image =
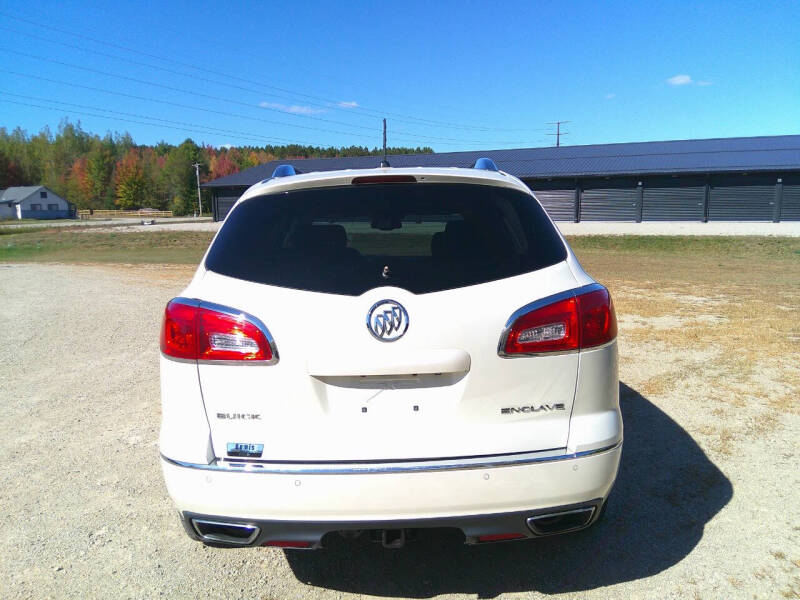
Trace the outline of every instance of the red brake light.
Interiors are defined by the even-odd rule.
[[[273,360],[273,351],[266,331],[245,314],[234,311],[226,312],[173,300],[166,307],[161,334],[161,349],[164,354],[176,358],[195,360],[211,360],[267,362]]]
[[[501,355],[516,355],[571,351],[601,345],[614,339],[617,334],[616,318],[609,293],[605,288],[599,288],[576,296],[559,299],[521,315],[514,320],[508,331],[500,350]]]
[[[310,548],[312,545],[312,543],[307,541],[291,540],[271,540],[260,544],[264,547],[292,548]]]
[[[197,359],[196,307],[182,304],[173,301],[167,304],[162,325],[160,345],[162,353],[175,358],[192,359]]]
[[[504,534],[493,534],[481,535],[477,537],[477,541],[482,543],[487,542],[491,542],[513,540],[526,538],[527,536],[523,534],[519,533],[506,533]]]
[[[356,185],[363,184],[373,184],[396,183],[416,183],[417,179],[412,175],[370,175],[364,176],[353,177],[352,184]]]
[[[617,323],[612,300],[608,291],[604,288],[578,296],[581,325],[580,344],[581,348],[586,348],[601,345],[614,339],[617,335]]]
[[[527,313],[517,318],[514,322],[508,334],[504,349],[506,354],[518,354],[548,352],[567,351],[578,349],[579,345],[579,334],[577,304],[575,297],[570,297],[553,303]]]

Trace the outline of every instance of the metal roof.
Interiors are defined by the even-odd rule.
[[[38,186],[24,186],[10,187],[0,192],[0,203],[5,203],[10,202],[15,204],[20,202],[36,192],[38,190],[44,187],[40,185]]]
[[[607,144],[406,155],[389,155],[391,167],[470,167],[479,157],[488,157],[494,160],[500,169],[520,178],[540,178],[723,172],[793,171],[800,170],[800,135],[772,136]],[[203,184],[203,187],[249,186],[269,177],[277,166],[290,163],[300,172],[323,171],[379,167],[380,156],[354,157],[313,159],[285,159],[273,161]]]

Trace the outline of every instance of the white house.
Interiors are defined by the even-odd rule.
[[[75,218],[75,205],[64,199],[48,188],[41,186],[27,186],[11,187],[2,191],[0,195],[0,219],[52,219]]]

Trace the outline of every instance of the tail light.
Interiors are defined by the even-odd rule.
[[[526,538],[527,536],[521,533],[506,533],[502,534],[490,534],[477,536],[477,540],[479,543],[492,542],[515,540]]]
[[[402,183],[416,183],[417,179],[412,175],[370,175],[366,176],[362,176],[354,177],[352,181],[352,185],[371,184]]]
[[[504,332],[499,348],[499,355],[506,356],[574,351],[601,345],[613,340],[617,334],[617,324],[611,297],[606,289],[598,285],[591,285],[581,293],[583,289],[564,295],[558,295],[547,301],[523,308],[512,316],[511,323]]]
[[[265,547],[292,548],[308,549],[312,547],[312,543],[308,541],[292,540],[270,540],[260,544]]]
[[[270,334],[266,327],[256,318],[231,308],[213,304],[200,303],[195,300],[177,298],[169,302],[165,310],[161,333],[161,351],[167,356],[181,359],[211,361],[239,361],[270,364],[277,361],[277,352]]]

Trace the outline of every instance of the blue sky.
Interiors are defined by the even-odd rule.
[[[383,2],[179,2],[93,3],[0,0],[0,126],[36,132],[67,117],[92,132],[129,131],[138,143],[179,142],[187,137],[216,146],[295,142],[322,145],[380,145],[380,115],[388,117],[390,145],[428,145],[439,151],[554,145],[550,121],[567,120],[562,145],[800,133],[800,2],[614,2]]]

